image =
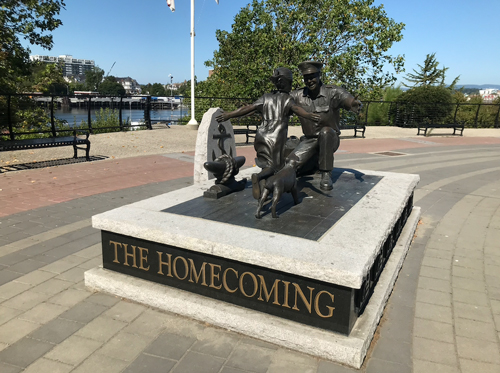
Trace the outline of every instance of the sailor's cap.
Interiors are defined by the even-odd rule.
[[[314,74],[315,73],[321,72],[321,67],[322,69],[323,65],[321,62],[311,61],[306,61],[299,64],[298,67],[302,75]]]
[[[284,77],[291,81],[293,81],[293,74],[291,70],[287,68],[281,67],[275,69],[272,76],[271,77],[271,81],[275,82],[280,77]]]

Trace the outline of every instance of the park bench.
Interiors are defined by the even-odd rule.
[[[235,128],[233,127],[234,134],[237,135],[245,135],[246,137],[246,144],[248,144],[250,138],[255,138],[255,136],[257,132],[257,124],[255,123],[247,123],[245,128]]]
[[[90,161],[89,151],[90,153],[90,145],[89,134],[87,131],[85,138],[77,136],[76,130],[73,131],[73,136],[67,136],[29,139],[0,141],[0,152],[5,151],[25,150],[30,149],[46,148],[66,146],[73,146],[74,152],[74,158],[77,158],[77,150],[85,150],[86,154],[86,160]]]
[[[366,126],[363,124],[357,124],[359,123],[352,124],[348,124],[343,121],[341,121],[339,127],[340,131],[342,132],[346,130],[354,130],[354,137],[357,137],[358,132],[362,133],[360,134],[363,139],[365,136]]]
[[[460,136],[463,136],[464,124],[464,122],[458,123],[455,120],[450,123],[433,123],[429,121],[426,121],[422,123],[418,123],[417,126],[418,131],[417,135],[420,135],[422,130],[425,137],[427,134],[427,130],[429,129],[442,128],[448,128],[453,129],[453,135],[457,134],[457,131],[460,131]]]

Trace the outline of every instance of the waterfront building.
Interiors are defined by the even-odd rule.
[[[126,92],[126,94],[139,94],[141,93],[141,89],[140,85],[136,80],[129,77],[122,78],[118,77],[116,77],[117,82],[122,85]]]
[[[83,81],[85,78],[85,72],[94,68],[95,66],[95,60],[77,59],[74,58],[70,55],[60,55],[59,57],[47,56],[35,55],[31,55],[30,60],[34,61],[38,61],[46,63],[58,63],[62,65],[63,73],[63,77],[71,77],[78,81]]]

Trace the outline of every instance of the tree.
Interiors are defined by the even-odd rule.
[[[436,60],[435,53],[427,54],[423,66],[419,64],[420,71],[413,69],[414,73],[408,73],[405,79],[409,82],[413,83],[413,87],[439,85],[443,86],[445,85],[444,81],[446,76],[446,71],[450,68],[444,67],[442,69],[438,68],[439,62]],[[459,79],[459,76],[457,76],[449,87],[450,89],[454,88]],[[402,84],[406,87],[411,87],[404,83]]]
[[[46,49],[51,49],[53,44],[53,39],[50,33],[62,24],[61,20],[56,18],[60,11],[65,5],[63,0],[2,0],[0,15],[0,40],[1,44],[0,55],[0,90],[3,92],[14,92],[18,89],[16,85],[19,77],[27,76],[30,74],[29,49],[22,46],[20,38],[28,40],[30,44],[40,46]]]
[[[123,86],[117,82],[115,77],[113,76],[106,76],[100,85],[98,90],[101,95],[114,96],[121,96],[125,95],[126,92]]]
[[[85,81],[86,89],[90,91],[99,91],[99,87],[101,83],[103,80],[104,74],[104,70],[103,70],[96,66],[90,70],[85,71]]]
[[[296,67],[301,61],[313,59],[324,63],[323,78],[324,83],[340,83],[354,93],[365,95],[371,92],[378,93],[379,89],[397,80],[392,74],[382,70],[391,65],[397,73],[403,69],[403,56],[391,56],[387,52],[393,43],[402,40],[403,23],[397,23],[387,16],[382,5],[376,7],[373,0],[254,0],[236,15],[231,32],[217,30],[216,35],[219,45],[219,50],[215,51],[213,59],[204,63],[214,70],[214,74],[197,86],[197,94],[206,96],[257,97],[273,88],[269,79],[274,68],[282,66],[297,71]],[[300,75],[295,75],[295,87],[303,85]]]
[[[166,96],[166,92],[164,86],[160,83],[154,83],[149,90],[149,94],[153,96]]]

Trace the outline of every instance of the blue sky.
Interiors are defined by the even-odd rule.
[[[130,76],[142,84],[159,82],[164,83],[169,82],[168,74],[172,74],[174,83],[190,79],[190,0],[176,0],[176,10],[173,14],[163,0],[66,0],[67,5],[60,15],[64,25],[54,31],[54,48],[50,51],[30,46],[32,54],[58,56],[66,53],[76,58],[91,59],[107,73],[115,61],[111,74],[120,77]],[[449,84],[456,76],[461,75],[459,84],[500,84],[500,45],[498,34],[498,16],[500,12],[500,0],[375,0],[375,4],[384,4],[387,15],[395,20],[406,24],[401,42],[394,44],[390,54],[404,54],[406,72],[410,72],[424,61],[426,54],[435,52],[440,65],[448,67],[447,78]],[[199,80],[205,80],[209,71],[204,65],[204,61],[211,59],[218,46],[215,36],[216,29],[230,30],[234,17],[250,1],[244,0],[220,0],[218,6],[214,0],[196,0],[195,26],[196,30],[195,47],[195,71]]]

